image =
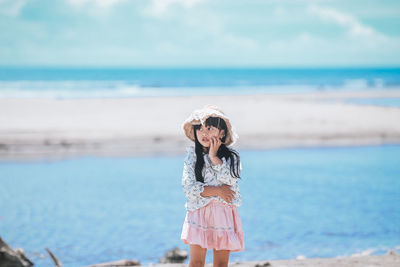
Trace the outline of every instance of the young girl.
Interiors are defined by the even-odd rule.
[[[241,166],[239,154],[228,146],[234,143],[238,137],[227,116],[216,106],[207,105],[202,109],[193,111],[183,124],[183,128],[187,137],[194,142],[194,146],[188,146],[183,171],[182,186],[187,198],[185,206],[187,211],[181,234],[183,242],[190,245],[190,258],[189,267],[204,267],[207,249],[213,249],[213,266],[228,266],[230,251],[244,251],[244,237],[241,220],[237,208],[242,203],[237,179],[240,178]]]

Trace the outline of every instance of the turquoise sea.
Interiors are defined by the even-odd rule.
[[[80,68],[0,67],[0,98],[11,97],[39,97],[63,99],[68,98],[93,98],[163,96],[243,94],[268,93],[280,94],[285,93],[300,93],[320,91],[341,90],[367,90],[398,89],[400,85],[400,68],[304,68],[300,69],[258,68],[149,68],[145,69],[125,68]]]
[[[129,158],[85,157],[53,161],[25,162],[0,162],[0,236],[13,247],[22,247],[37,266],[54,266],[44,248],[49,247],[66,267],[81,266],[107,261],[137,258],[144,264],[156,263],[166,251],[176,246],[189,250],[179,238],[185,214],[185,197],[181,187],[181,179],[184,155],[172,157],[145,157]],[[307,257],[334,257],[366,252],[376,255],[385,254],[388,249],[400,250],[400,145],[394,145],[356,147],[271,149],[266,151],[240,151],[243,167],[242,177],[239,183],[244,204],[238,209],[242,217],[246,251],[231,253],[231,261],[281,259],[294,258],[301,254]],[[212,262],[212,252],[208,251],[207,262]]]

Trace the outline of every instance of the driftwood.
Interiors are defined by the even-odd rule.
[[[62,267],[62,263],[61,262],[50,250],[50,249],[46,247],[46,251],[48,252],[54,263],[56,267]]]
[[[14,251],[0,236],[0,266],[5,267],[30,267],[34,265],[25,255],[24,250],[19,248]]]
[[[110,262],[100,263],[92,265],[86,266],[87,267],[110,267],[127,266],[135,266],[140,265],[140,262],[137,260],[128,260],[124,259],[126,260],[121,260]]]

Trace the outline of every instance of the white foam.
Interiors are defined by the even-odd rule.
[[[368,88],[368,83],[366,79],[347,79],[344,81],[343,88],[354,90],[362,90]]]
[[[10,81],[0,81],[0,98],[50,98],[57,99],[80,98],[123,98],[134,97],[157,96],[176,96],[199,95],[238,95],[261,94],[265,93],[274,94],[299,93],[304,93],[320,91],[360,90],[371,89],[368,85],[367,81],[363,79],[347,80],[343,86],[336,86],[298,85],[276,85],[244,86],[244,85],[220,87],[216,86],[202,87],[142,87],[131,82],[115,80],[98,81],[88,80],[72,80],[54,81],[38,80]],[[384,85],[383,80],[377,79],[372,87],[381,89]]]
[[[0,81],[0,98],[98,98],[121,97],[135,97],[143,95],[144,91],[139,86],[121,81],[90,81],[84,80],[82,81]]]

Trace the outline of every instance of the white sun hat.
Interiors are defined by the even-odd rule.
[[[214,105],[207,105],[200,109],[194,110],[187,119],[183,122],[182,126],[186,136],[192,141],[195,142],[194,132],[193,125],[203,125],[207,118],[212,117],[218,117],[224,120],[227,126],[228,133],[226,133],[225,144],[227,146],[232,145],[236,142],[239,137],[235,130],[234,126],[230,122],[229,118],[225,114],[220,108]]]

